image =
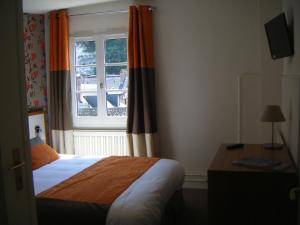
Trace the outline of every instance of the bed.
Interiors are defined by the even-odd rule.
[[[182,167],[177,161],[168,159],[159,159],[152,165],[140,176],[135,180],[117,197],[113,200],[112,204],[100,204],[93,202],[72,201],[63,199],[53,198],[47,198],[39,196],[76,176],[96,164],[103,164],[108,157],[91,156],[59,155],[59,158],[38,168],[33,171],[34,190],[36,197],[39,225],[81,224],[98,225],[104,224],[109,225],[146,225],[175,224],[176,218],[183,205],[181,189],[183,183],[184,171]],[[99,192],[95,190],[95,195]],[[100,187],[99,193],[102,191]]]

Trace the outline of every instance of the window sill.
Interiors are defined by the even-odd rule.
[[[105,131],[103,132],[108,131],[108,132],[111,131],[124,131],[124,132],[126,131],[126,127],[73,127],[73,130],[76,131]]]

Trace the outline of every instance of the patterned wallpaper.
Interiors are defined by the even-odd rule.
[[[27,105],[28,111],[32,111],[40,109],[47,110],[47,84],[45,63],[45,38],[44,15],[39,15],[23,14],[24,38],[25,62],[26,87],[27,99]]]

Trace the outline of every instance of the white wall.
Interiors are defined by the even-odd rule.
[[[283,66],[282,87],[282,101],[283,109],[287,117],[287,121],[282,128],[286,137],[295,161],[299,165],[300,157],[299,150],[300,146],[299,131],[299,117],[300,113],[299,109],[300,99],[300,38],[300,2],[297,0],[284,0],[282,5],[283,9],[286,14],[288,23],[292,28],[294,35],[294,55],[290,57],[285,58]]]
[[[128,13],[106,13],[102,14],[93,15],[77,16],[70,16],[69,23],[69,32],[71,36],[86,36],[94,34],[100,34],[102,33],[107,34],[122,33],[127,32],[128,28]],[[119,11],[127,10],[129,5],[133,2],[129,0],[124,0],[115,2],[98,4],[94,5],[90,5],[83,7],[72,8],[68,10],[69,15],[98,12],[107,12],[113,10]]]
[[[281,77],[282,65],[283,59],[272,60],[266,36],[263,24],[269,21],[282,12],[281,1],[265,0],[259,1],[260,15],[261,26],[259,27],[261,36],[260,40],[261,44],[260,46],[261,56],[261,71],[263,75],[262,78],[262,86],[263,90],[262,103],[263,106],[270,104],[281,105]],[[267,142],[271,142],[271,123],[262,123],[262,134],[263,140]],[[275,132],[275,136],[278,142],[280,138],[278,136],[278,132]],[[276,123],[275,126],[279,127],[281,124]]]
[[[180,1],[165,0],[159,3],[155,18],[155,44],[156,57],[158,113],[161,150],[164,156],[180,160],[184,165],[187,173],[193,173],[205,175],[209,164],[221,143],[232,142],[236,141],[237,96],[236,77],[246,72],[255,72],[259,70],[259,53],[257,24],[258,14],[258,9],[255,1],[188,1],[184,4]]]
[[[242,141],[261,143],[270,139],[270,127],[265,133],[259,120],[264,104],[280,103],[280,77],[281,63],[272,63],[263,28],[263,23],[280,13],[280,1],[250,1],[246,0],[208,1],[191,0],[184,3],[181,1],[165,0],[156,2],[157,8],[155,15],[156,70],[159,126],[161,150],[164,156],[178,159],[183,163],[188,174],[206,174],[207,169],[220,143],[236,142],[237,132],[237,89],[236,80],[238,76],[260,76],[260,86],[245,91],[250,83],[246,83],[246,87],[242,88],[243,95],[242,100],[243,109],[242,114]],[[246,100],[260,92],[251,102]]]
[[[265,104],[280,103],[280,75],[282,70],[280,61],[275,62],[271,59],[263,27],[264,23],[278,14],[281,9],[281,0],[192,0],[185,1],[175,0],[150,0],[148,1],[123,1],[82,8],[70,10],[70,12],[89,10],[95,11],[115,8],[116,9],[127,7],[131,2],[138,3],[147,3],[158,8],[154,12],[154,34],[156,73],[157,107],[160,149],[164,157],[177,159],[184,165],[187,174],[193,176],[196,180],[206,173],[208,166],[221,143],[230,143],[237,141],[238,109],[238,99],[237,78],[241,76],[241,128],[241,140],[248,143],[269,141],[270,127],[261,123],[259,117]],[[76,31],[84,30],[92,25],[101,26],[101,20],[97,21],[95,16],[87,23],[76,19],[81,28]],[[70,28],[71,32],[76,32],[71,22],[76,18],[71,18]],[[110,23],[118,23],[112,18],[118,16],[114,14],[110,18]],[[125,27],[128,20],[124,18],[123,25],[119,24],[120,27]]]

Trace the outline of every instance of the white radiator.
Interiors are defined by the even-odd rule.
[[[78,155],[128,155],[127,140],[125,131],[114,131],[82,130],[76,130],[73,132],[74,138],[74,144],[75,154]]]

